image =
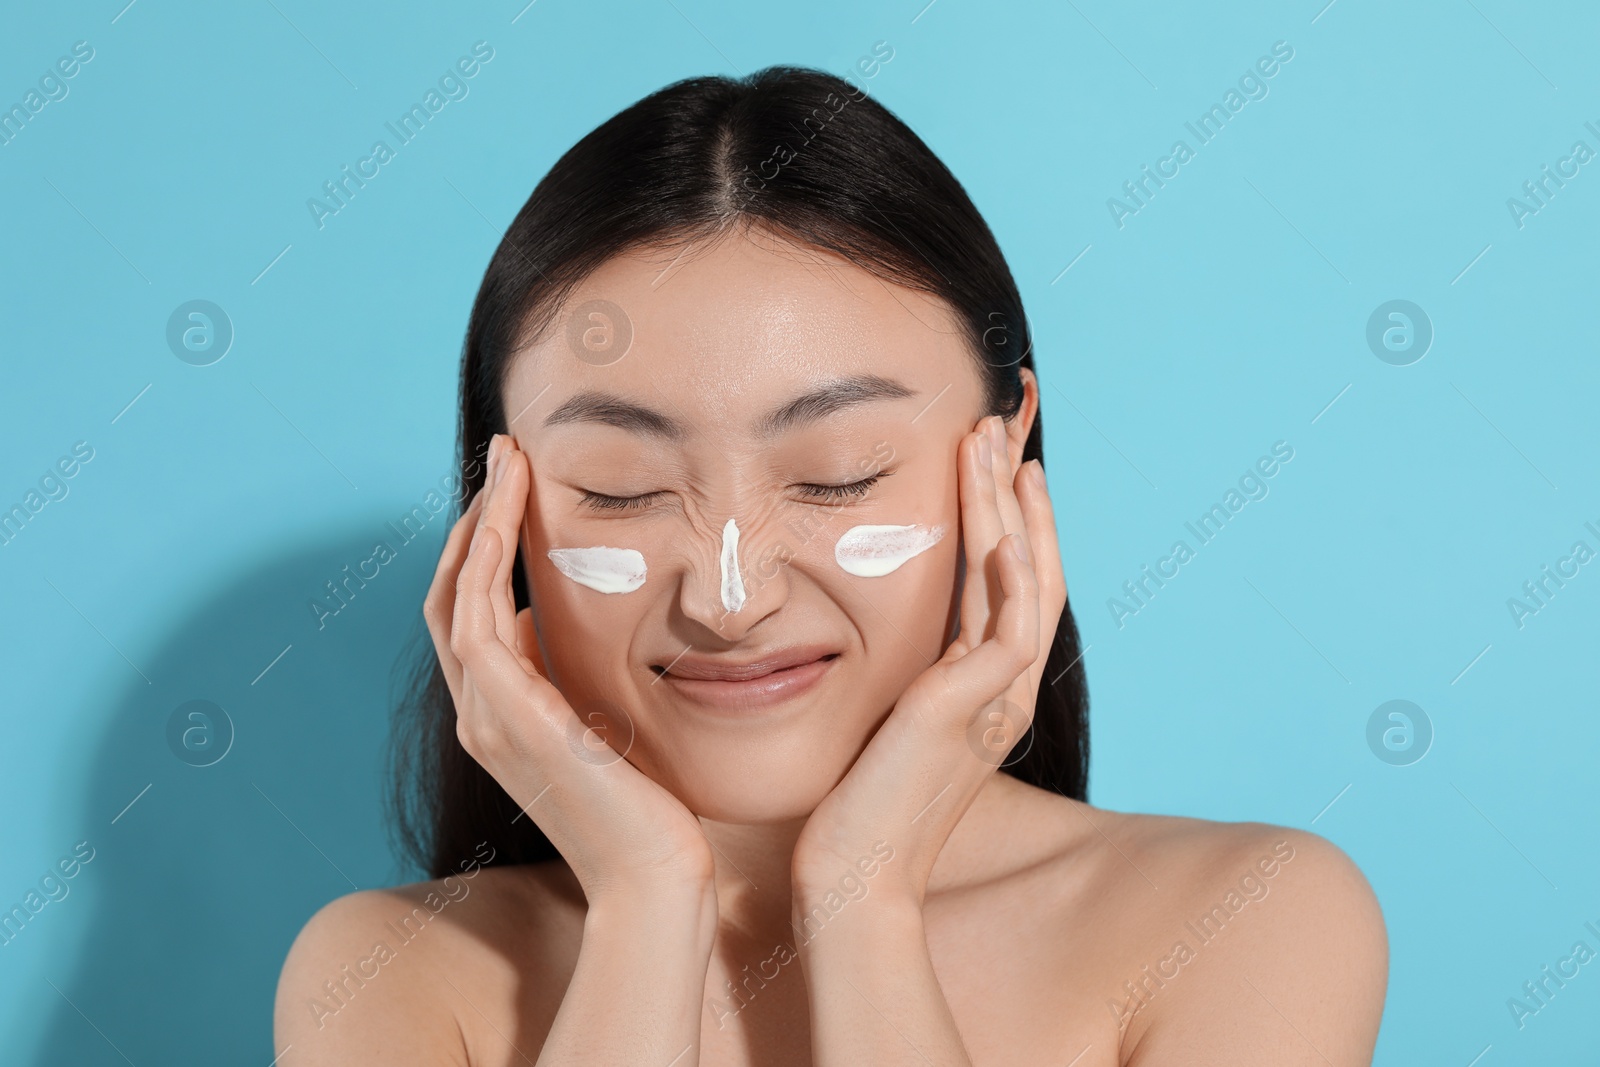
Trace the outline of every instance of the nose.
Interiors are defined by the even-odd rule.
[[[789,550],[780,537],[769,536],[760,523],[744,526],[732,515],[708,537],[703,534],[696,539],[701,542],[682,578],[679,605],[684,614],[724,639],[736,641],[787,601]]]

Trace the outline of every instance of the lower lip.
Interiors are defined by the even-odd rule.
[[[734,710],[745,710],[769,707],[797,697],[813,689],[832,667],[836,657],[821,659],[778,671],[753,679],[738,681],[691,679],[668,674],[663,677],[680,693],[698,704]]]

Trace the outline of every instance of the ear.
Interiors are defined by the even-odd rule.
[[[1018,368],[1024,391],[1024,395],[1019,411],[1005,424],[1008,441],[1008,453],[1013,471],[1020,465],[1023,450],[1038,412],[1039,400],[1039,390],[1036,376],[1032,370],[1025,368]]]

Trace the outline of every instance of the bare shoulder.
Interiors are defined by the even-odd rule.
[[[575,902],[561,864],[513,867],[495,867],[397,887],[354,892],[331,901],[313,915],[292,943],[280,975],[274,1010],[275,1045],[286,1067],[316,1067],[323,1064],[467,1064],[483,1062],[485,1020],[515,1018],[524,1007],[537,1012],[552,998],[556,1007],[571,975],[559,966],[567,941],[581,934],[581,893]],[[576,935],[570,928],[574,907],[579,918]]]
[[[983,923],[988,915],[1029,915],[1025,934],[1006,943],[1019,958],[1044,940],[1058,948],[1052,963],[1036,965],[1035,977],[1059,987],[1057,998],[1072,1004],[1070,1028],[1118,1049],[1116,1063],[1138,1067],[1205,1064],[1340,1067],[1370,1064],[1386,994],[1388,951],[1382,911],[1368,881],[1346,852],[1316,833],[1257,822],[1227,822],[1103,809],[1013,780],[998,779],[972,808],[972,826],[959,827],[964,892],[975,906],[951,913],[951,925]],[[986,928],[989,944],[1010,935],[1002,922]]]
[[[1370,1065],[1387,990],[1388,941],[1380,906],[1364,874],[1340,847],[1312,832],[1256,822],[1216,822],[1191,818],[1112,812],[1083,805],[1084,813],[1126,861],[1112,879],[1131,887],[1136,879],[1147,883],[1140,925],[1161,933],[1137,940],[1144,955],[1129,962],[1116,999],[1122,1036],[1122,1063],[1144,1067],[1181,1064]]]

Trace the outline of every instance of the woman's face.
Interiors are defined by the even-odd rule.
[[[611,260],[574,291],[540,341],[516,356],[503,398],[512,432],[533,473],[522,547],[544,671],[578,712],[615,749],[700,815],[722,822],[762,823],[804,817],[837,784],[910,681],[943,654],[956,618],[960,540],[956,464],[957,444],[983,414],[980,372],[950,310],[935,298],[883,281],[842,259],[757,230],[675,251],[634,253]],[[704,676],[775,657],[811,662],[752,681],[705,680]]]

